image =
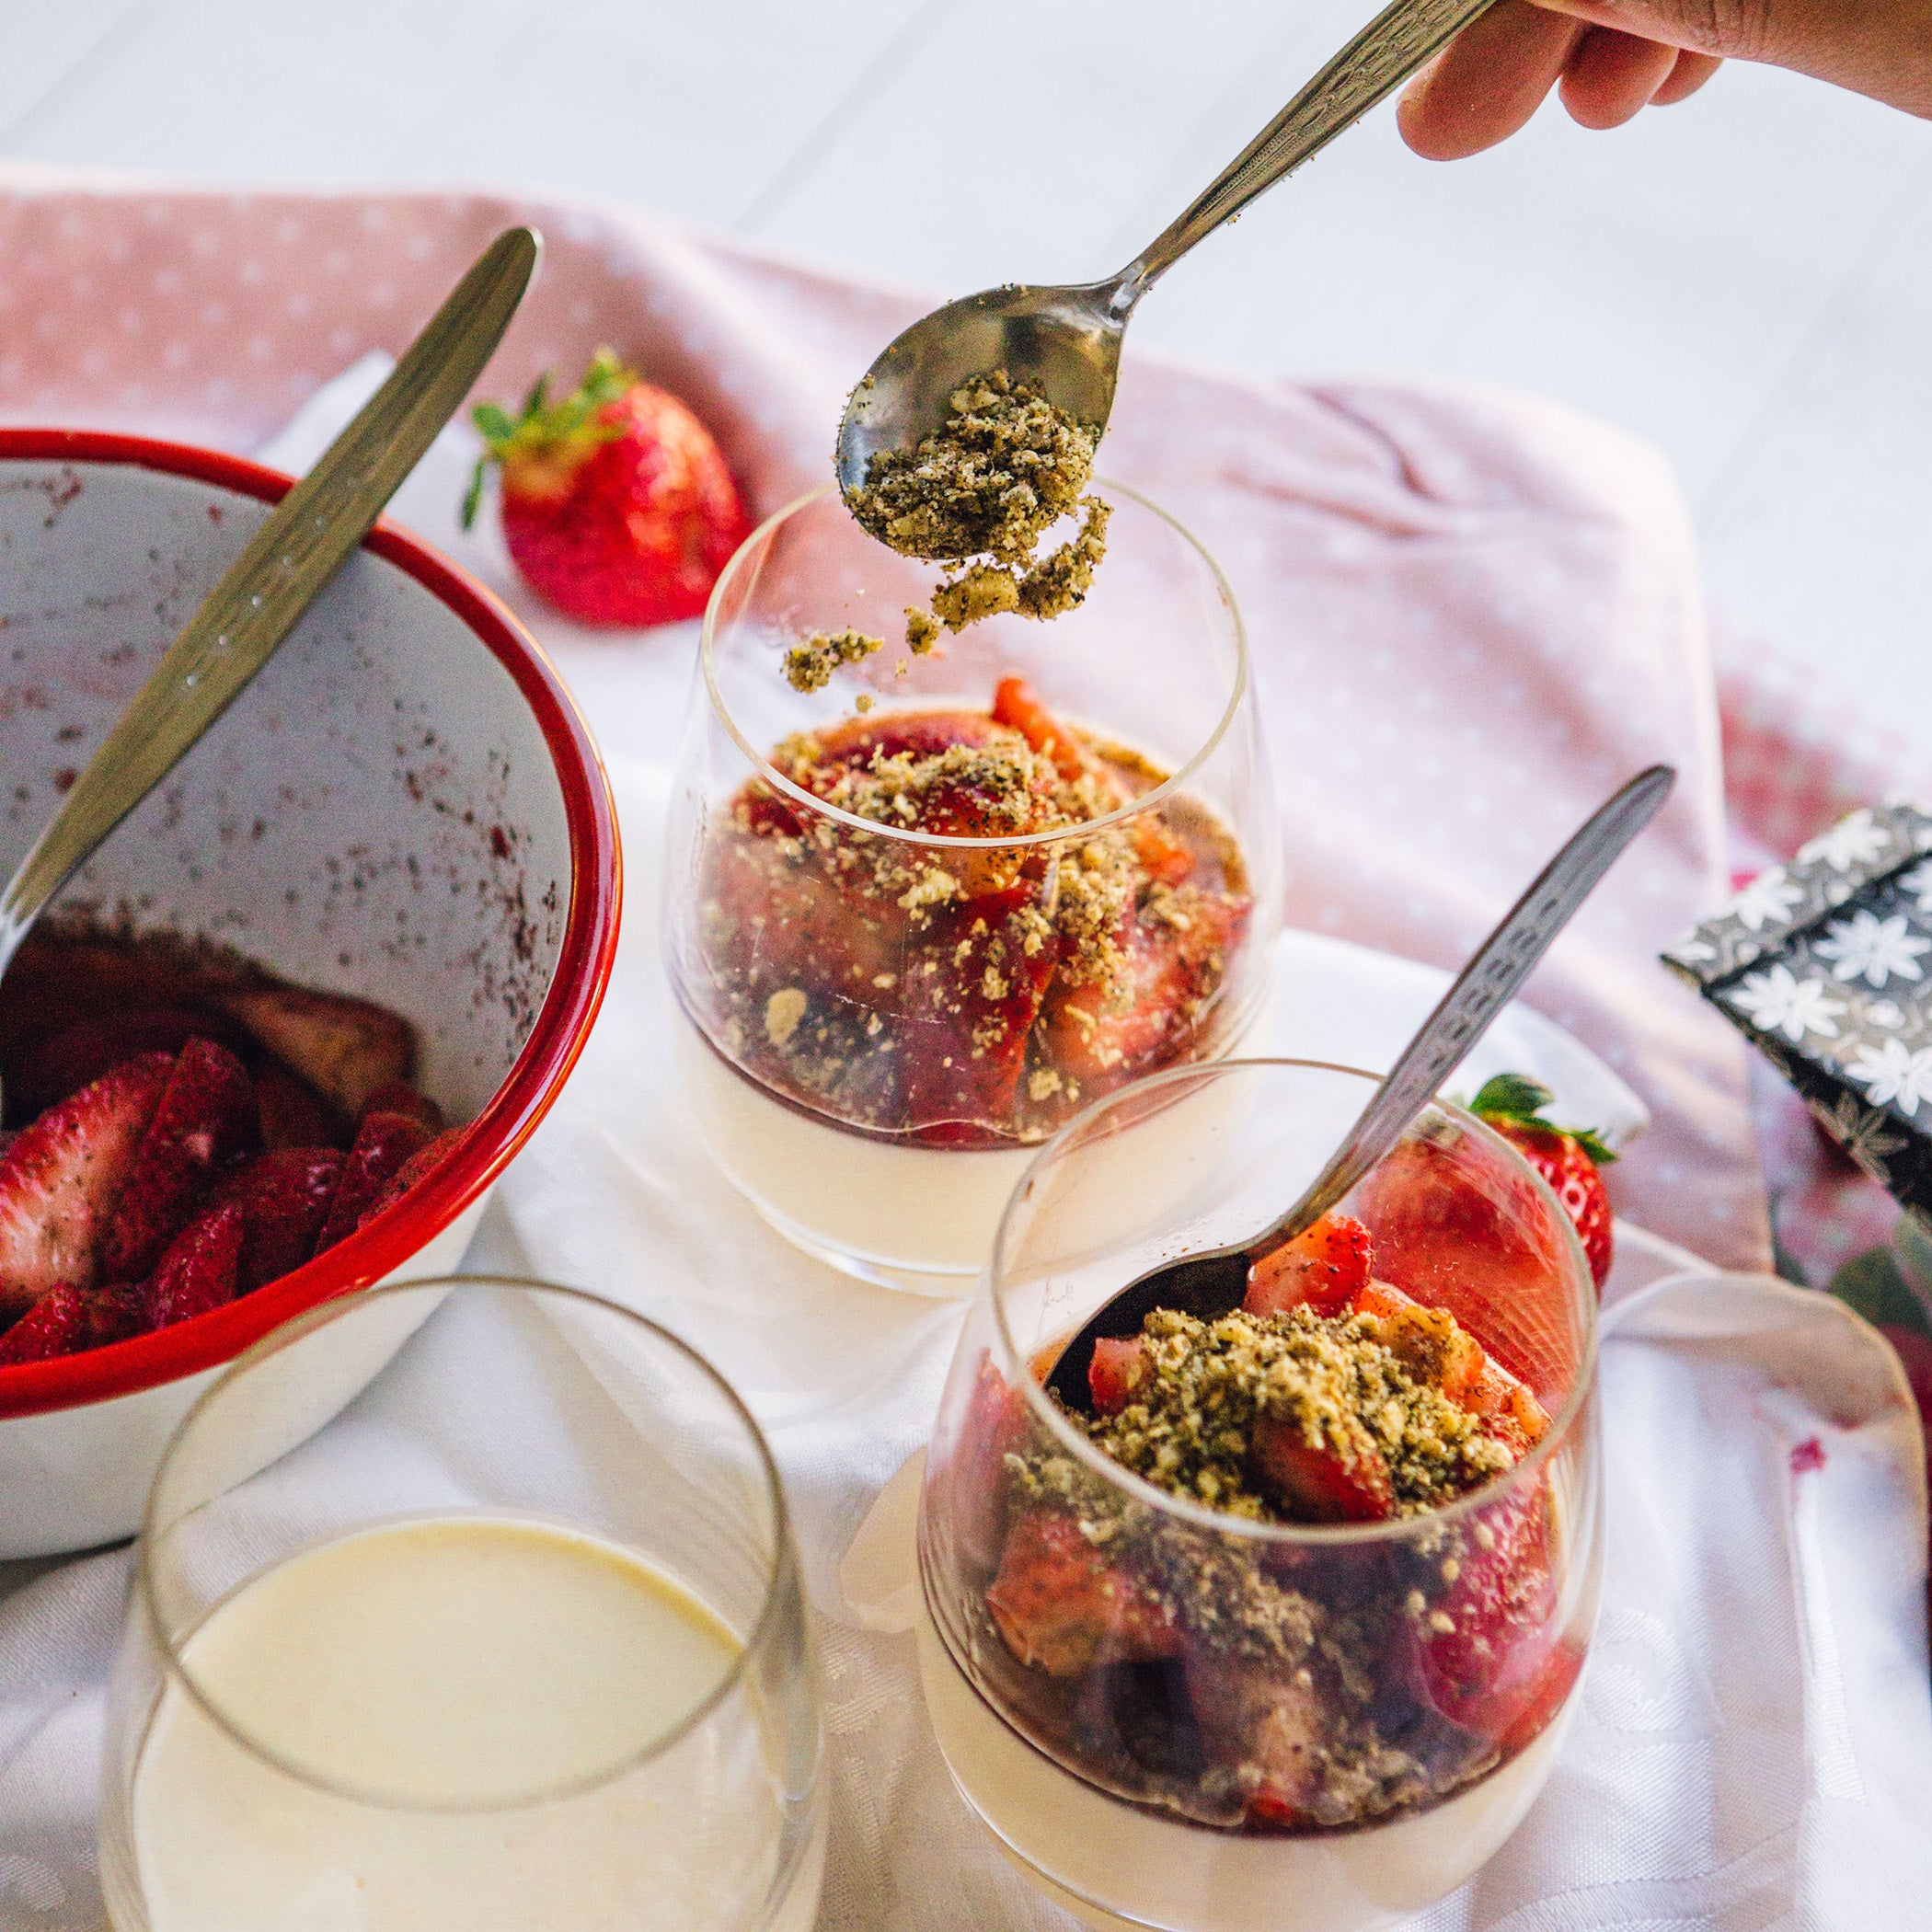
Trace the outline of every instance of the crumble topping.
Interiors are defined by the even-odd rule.
[[[1249,1451],[1256,1422],[1265,1417],[1293,1424],[1310,1448],[1327,1447],[1351,1466],[1378,1454],[1387,1466],[1397,1515],[1415,1515],[1454,1500],[1512,1465],[1514,1456],[1472,1415],[1397,1355],[1375,1316],[1319,1317],[1305,1305],[1265,1317],[1237,1311],[1210,1323],[1165,1308],[1148,1315],[1143,1332],[1149,1374],[1120,1414],[1073,1419],[1105,1453],[1156,1486],[1234,1514],[1264,1521],[1277,1514],[1250,1476]]]

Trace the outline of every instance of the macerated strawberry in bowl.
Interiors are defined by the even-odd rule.
[[[132,1533],[163,1443],[213,1373],[273,1328],[325,1299],[383,1281],[447,1274],[459,1259],[496,1178],[547,1109],[580,1050],[609,972],[617,916],[617,848],[607,788],[590,738],[541,653],[490,596],[400,532],[380,524],[233,707],[76,876],[0,983],[0,1064],[11,1141],[0,1163],[0,1558],[86,1547]],[[8,660],[0,669],[0,745],[13,789],[0,829],[0,869],[10,868],[178,631],[288,483],[239,459],[178,445],[82,431],[0,430],[0,538],[8,557]],[[317,1361],[303,1394],[305,1426],[320,1426],[382,1363]]]
[[[413,1027],[399,1016],[363,1000],[290,986],[240,960],[109,938],[31,937],[6,977],[0,1059],[16,1126],[0,1156],[0,1370],[125,1340],[212,1311],[288,1274],[386,1211],[454,1154],[462,1140],[435,1102],[408,1083],[419,1057]]]
[[[1425,1907],[1463,1882],[1517,1824],[1549,1775],[1593,1631],[1600,1562],[1593,1282],[1575,1231],[1546,1184],[1512,1147],[1470,1113],[1433,1106],[1342,1206],[1253,1266],[1240,1308],[1156,1307],[1094,1345],[1075,1391],[1054,1374],[1066,1340],[1149,1265],[1251,1237],[1302,1190],[1362,1108],[1371,1077],[1310,1063],[1231,1061],[1154,1075],[1085,1114],[1048,1144],[1007,1211],[983,1294],[963,1331],[929,1454],[921,1511],[922,1678],[941,1747],[967,1800],[1042,1888],[1140,1923],[1268,1932],[1287,1899],[1310,1932],[1363,1932]],[[1163,1114],[1179,1128],[1150,1160],[1144,1126]],[[1478,1289],[1488,1259],[1503,1259],[1489,1296]]]

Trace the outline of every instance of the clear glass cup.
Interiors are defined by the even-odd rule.
[[[1080,1434],[1041,1386],[1064,1343],[1103,1301],[1163,1260],[1252,1238],[1310,1182],[1369,1096],[1372,1076],[1308,1062],[1244,1061],[1167,1072],[1098,1104],[1042,1149],[1002,1221],[988,1276],[959,1343],[926,1465],[919,1526],[922,1678],[938,1740],[960,1790],[1022,1874],[1088,1924],[1206,1932],[1348,1932],[1395,1925],[1463,1884],[1519,1823],[1549,1776],[1595,1620],[1602,1555],[1593,1287],[1575,1231],[1550,1190],[1506,1142],[1459,1108],[1434,1105],[1343,1205],[1371,1229],[1377,1277],[1451,1313],[1541,1401],[1549,1427],[1515,1466],[1448,1507],[1392,1520],[1330,1526],[1282,1525],[1217,1512],[1145,1483]],[[1026,1662],[1001,1634],[1024,1617]]]
[[[823,1856],[817,1690],[785,1499],[754,1420],[716,1372],[669,1332],[607,1300],[539,1283],[477,1277],[390,1288],[332,1302],[282,1327],[236,1361],[201,1397],[167,1448],[150,1495],[124,1633],[110,1681],[100,1842],[100,1875],[115,1932],[625,1932],[659,1927],[803,1932],[814,1919]],[[385,1363],[376,1381],[339,1418],[346,1398]]]
[[[666,964],[683,1012],[677,1044],[695,1124],[729,1178],[790,1240],[835,1266],[870,1280],[935,1293],[964,1291],[982,1268],[1000,1211],[1034,1146],[1098,1096],[1157,1067],[1220,1057],[1259,1036],[1279,910],[1278,828],[1239,617],[1220,570],[1181,526],[1133,490],[1098,484],[1113,509],[1107,553],[1083,605],[1048,623],[1009,615],[983,620],[921,656],[903,647],[906,607],[924,604],[939,575],[867,536],[829,488],[793,504],[754,531],[721,575],[709,605],[670,817],[664,924]],[[1028,834],[957,791],[908,823],[857,811],[792,776],[794,734],[811,733],[825,772],[985,735],[995,704],[1063,758],[1104,775],[1089,814]],[[885,648],[810,693],[783,675],[784,652],[811,634],[850,628],[885,638]],[[1010,679],[1023,679],[1043,714],[1016,709]]]

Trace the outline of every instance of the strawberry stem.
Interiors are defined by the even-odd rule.
[[[1563,1127],[1543,1117],[1543,1110],[1555,1098],[1552,1090],[1532,1077],[1515,1073],[1495,1075],[1479,1088],[1469,1108],[1479,1119],[1533,1126],[1567,1136],[1579,1144],[1597,1167],[1612,1164],[1617,1156],[1594,1130]]]

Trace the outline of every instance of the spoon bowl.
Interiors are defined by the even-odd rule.
[[[1127,311],[1115,305],[1120,284],[1116,282],[1073,286],[1006,285],[960,298],[922,317],[891,342],[853,393],[842,420],[835,458],[837,486],[847,498],[865,482],[869,458],[876,453],[911,448],[941,427],[949,413],[949,398],[960,385],[989,370],[1001,369],[1098,434],[1110,414]]]
[[[848,500],[865,481],[868,460],[877,451],[909,450],[945,422],[952,392],[973,377],[999,368],[1099,435],[1110,415],[1125,326],[1137,301],[1177,259],[1391,93],[1494,0],[1392,0],[1283,109],[1146,249],[1116,275],[1086,285],[1005,285],[950,302],[903,330],[876,360],[846,402],[834,460],[838,487]]]

